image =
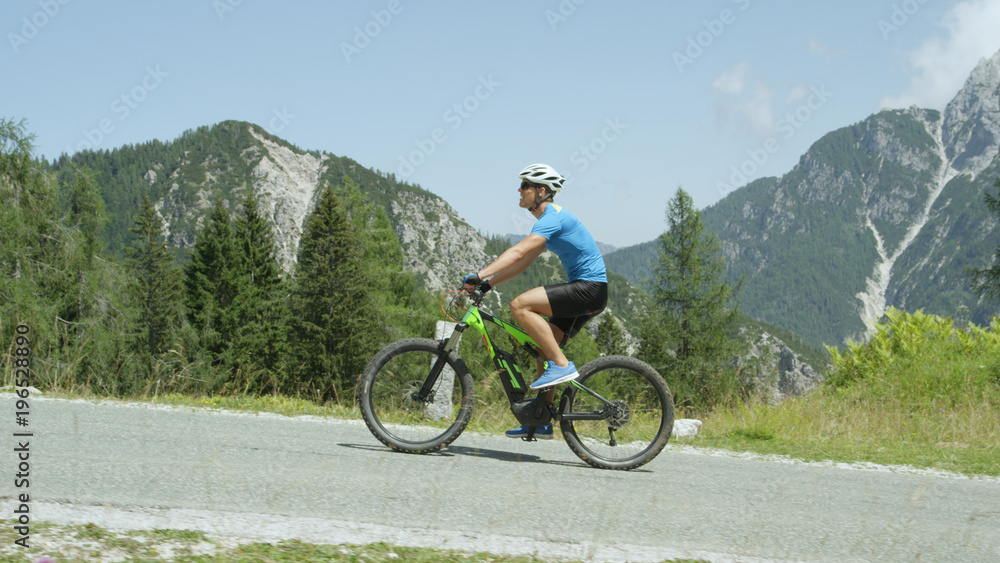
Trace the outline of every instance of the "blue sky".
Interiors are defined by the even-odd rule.
[[[917,106],[943,109],[979,59],[1000,50],[1000,0],[843,0],[836,2],[739,0],[614,2],[595,0],[556,0],[489,2],[378,0],[353,2],[233,0],[120,1],[12,0],[0,4],[5,42],[0,51],[5,86],[0,93],[0,116],[27,122],[40,154],[49,158],[89,147],[105,149],[157,139],[172,140],[188,129],[232,119],[253,122],[304,149],[326,151],[416,183],[446,199],[474,227],[488,233],[527,233],[533,219],[517,206],[517,171],[530,163],[546,162],[571,178],[558,201],[580,217],[598,240],[623,247],[652,239],[664,230],[665,205],[680,186],[704,209],[749,180],[788,172],[812,143],[828,132],[857,122],[885,107]]]

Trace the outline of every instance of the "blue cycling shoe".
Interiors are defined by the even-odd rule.
[[[553,425],[549,424],[544,426],[535,427],[534,439],[554,439]],[[526,438],[528,435],[529,427],[523,425],[518,428],[506,431],[505,436],[512,438]]]
[[[561,367],[551,362],[548,363],[548,367],[539,379],[530,385],[530,389],[540,389],[576,379],[579,375],[574,363],[570,361],[567,367]]]

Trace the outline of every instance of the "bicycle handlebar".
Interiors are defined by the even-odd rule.
[[[466,290],[464,287],[456,290],[447,291],[441,294],[440,303],[441,310],[447,318],[453,322],[459,322],[458,319],[453,318],[446,308],[446,299],[449,303],[449,306],[455,306],[464,313],[466,312],[466,305],[463,296],[470,301],[475,307],[480,307],[485,294],[478,289]]]
[[[477,306],[479,306],[485,294],[480,291],[479,289],[474,289],[465,293],[472,302]]]

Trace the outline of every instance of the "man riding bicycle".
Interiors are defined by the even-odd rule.
[[[558,256],[567,272],[568,282],[534,288],[516,297],[511,303],[511,313],[514,319],[539,346],[548,362],[547,368],[530,387],[534,389],[542,389],[573,380],[579,375],[574,364],[568,360],[561,349],[569,339],[576,335],[591,318],[605,309],[607,301],[607,279],[604,261],[591,235],[576,217],[552,200],[561,189],[566,179],[548,165],[535,163],[523,169],[518,176],[521,180],[519,206],[528,210],[537,220],[528,236],[501,254],[495,261],[478,272],[464,277],[463,282],[466,289],[476,288],[483,292],[520,274],[547,248]],[[537,428],[534,435],[539,438],[552,438],[552,425]],[[524,426],[504,433],[509,437],[526,437],[529,429]]]

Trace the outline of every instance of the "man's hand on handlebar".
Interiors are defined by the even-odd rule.
[[[463,288],[470,292],[473,291],[477,291],[482,295],[484,295],[492,288],[488,280],[481,280],[477,274],[470,274],[463,277]]]

